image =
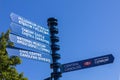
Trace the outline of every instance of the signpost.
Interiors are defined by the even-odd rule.
[[[113,63],[114,59],[114,56],[111,54],[107,54],[109,55],[106,55],[98,57],[88,59],[80,61],[73,62],[65,64],[62,65],[62,73],[68,72],[72,71],[79,70],[87,68],[94,67],[107,64]]]
[[[58,23],[57,24],[57,19],[53,18],[49,18],[48,21],[48,25],[49,29],[47,29],[36,24],[20,16],[13,13],[12,14],[11,12],[10,17],[12,21],[10,25],[11,34],[10,32],[9,37],[10,41],[14,43],[14,47],[7,47],[6,49],[9,54],[26,58],[35,60],[42,61],[49,63],[50,63],[51,67],[53,70],[52,74],[51,72],[51,77],[46,78],[45,80],[52,80],[54,77],[54,80],[59,80],[59,79],[62,75],[62,73],[78,70],[84,69],[87,68],[94,67],[107,64],[113,63],[114,59],[114,56],[111,54],[106,55],[97,57],[84,60],[73,62],[61,65],[58,61],[61,57],[57,52],[61,48],[55,43],[59,42],[59,38],[55,35],[58,34],[58,28],[56,27]],[[50,29],[50,33],[49,31]],[[61,72],[60,70],[61,68]]]

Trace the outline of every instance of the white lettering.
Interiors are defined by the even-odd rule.
[[[38,25],[37,25],[34,23],[25,19],[21,17],[18,17],[18,23],[22,25],[31,29],[35,29],[33,30],[40,32],[44,34],[49,35],[49,30],[42,27]]]
[[[22,27],[22,34],[26,36],[34,39],[34,32],[26,29]]]
[[[105,63],[105,62],[109,61],[109,57],[101,57],[103,58],[99,58],[94,60],[95,62],[95,64]]]
[[[34,52],[23,50],[19,50],[20,56],[23,57],[32,59],[39,60],[47,62],[49,62],[50,64],[51,60],[47,58],[45,58],[43,57],[42,54]]]
[[[30,40],[17,36],[17,43],[22,45],[36,49],[49,53],[50,53],[50,50],[48,50],[46,45],[36,42]]]

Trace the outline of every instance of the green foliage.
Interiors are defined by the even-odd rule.
[[[6,47],[7,45],[12,46],[13,46],[13,43],[9,42],[9,35],[10,31],[9,30],[4,34],[3,32],[0,36],[0,80],[29,80],[23,76],[23,73],[21,73],[19,74],[15,68],[16,65],[21,64],[21,61],[19,57],[15,56],[13,56],[9,57],[7,51],[6,52]]]

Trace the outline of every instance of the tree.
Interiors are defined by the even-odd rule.
[[[9,41],[9,35],[10,31],[9,30],[4,34],[3,32],[0,36],[0,80],[29,80],[23,76],[23,73],[21,73],[19,74],[16,69],[15,66],[21,64],[21,61],[19,57],[17,56],[9,56],[6,50],[6,46],[9,45],[9,46],[13,46],[13,43]]]

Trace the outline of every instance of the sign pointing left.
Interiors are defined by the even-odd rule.
[[[50,46],[47,45],[37,41],[28,39],[18,36],[11,34],[9,34],[10,41],[16,43],[17,44],[19,44],[14,46],[18,48],[21,48],[17,46],[19,45],[27,47],[28,47],[29,50],[33,49],[31,50],[35,49],[38,53],[38,51],[41,52],[39,51],[43,52],[51,54],[49,53],[51,53]]]
[[[25,58],[36,60],[43,61],[43,62],[52,63],[52,58],[50,54],[42,53],[35,52],[21,49],[13,48],[6,48],[6,49],[8,53],[9,54],[19,56]]]
[[[14,13],[11,13],[10,16],[12,23],[11,21],[10,27],[10,31],[11,31],[9,35],[9,41],[13,42],[14,43],[14,47],[7,47],[7,49],[6,49],[9,54],[12,54],[17,56],[24,57],[30,59],[38,60],[50,63],[52,63],[51,49],[50,42],[50,33],[48,28],[45,28],[33,22],[31,22],[31,21],[24,18]]]
[[[10,27],[11,32],[12,34],[16,34],[16,35],[25,37],[36,40],[37,41],[41,42],[45,44],[50,45],[50,36],[37,32],[36,31],[23,26],[19,25],[15,23],[11,22]]]
[[[32,22],[14,13],[11,13],[10,16],[11,20],[16,23],[26,27],[30,29],[32,29],[36,31],[37,32],[39,32],[46,35],[49,35],[49,30],[43,27]]]

